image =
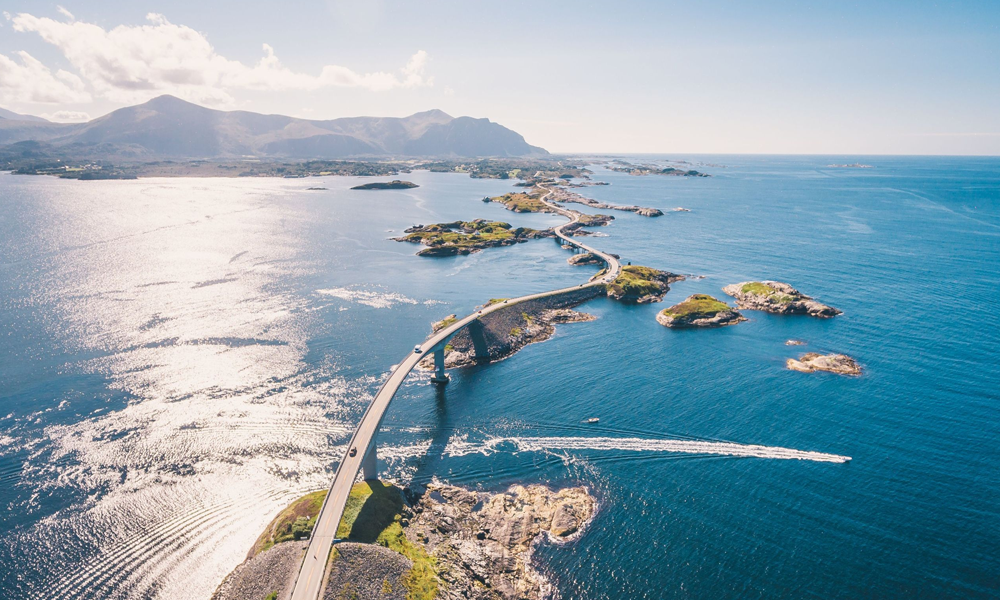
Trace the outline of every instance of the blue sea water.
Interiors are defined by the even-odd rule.
[[[1000,598],[1000,319],[1000,160],[983,158],[695,156],[685,158],[712,178],[636,177],[594,167],[594,179],[611,183],[579,190],[600,201],[662,208],[660,219],[622,213],[590,243],[633,262],[692,276],[674,285],[662,304],[627,306],[599,298],[583,306],[597,321],[559,326],[555,337],[495,364],[457,371],[443,392],[416,373],[395,400],[380,436],[383,475],[404,482],[443,481],[491,490],[522,482],[588,486],[599,500],[599,512],[580,538],[567,545],[541,544],[533,560],[566,598]],[[208,598],[275,513],[301,492],[327,486],[353,426],[387,372],[444,314],[468,312],[484,301],[580,283],[596,269],[567,265],[568,253],[547,239],[445,260],[415,257],[416,247],[387,240],[412,224],[486,217],[539,228],[562,222],[552,215],[518,215],[478,200],[513,189],[511,183],[416,171],[417,189],[380,192],[351,191],[355,178],[292,180],[181,179],[87,182],[0,175],[0,538],[0,590],[9,598]],[[724,284],[762,278],[782,280],[845,312],[833,320],[745,312],[749,322],[718,330],[674,331],[656,324],[655,312],[694,293],[721,294]],[[852,457],[843,463],[674,451],[690,440],[784,448]],[[788,372],[783,361],[806,351],[847,353],[865,369],[859,378]],[[827,165],[859,160],[873,169],[837,169]]]

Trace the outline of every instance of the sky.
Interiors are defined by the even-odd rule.
[[[275,2],[102,0],[3,1],[0,19],[0,107],[61,121],[81,121],[167,93],[214,108],[284,114],[316,120],[350,116],[403,116],[435,107],[455,116],[487,117],[522,134],[528,142],[556,152],[839,154],[951,154],[1000,155],[1000,1],[934,2],[923,1],[591,2],[324,0]]]

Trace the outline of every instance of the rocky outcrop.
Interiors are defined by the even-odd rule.
[[[450,486],[431,486],[413,502],[413,514],[404,530],[407,540],[423,545],[436,560],[439,576],[444,583],[439,597],[457,600],[466,598],[504,600],[553,598],[559,595],[531,565],[531,551],[534,545],[545,539],[557,542],[570,540],[583,529],[594,513],[595,501],[583,487],[555,490],[539,485],[516,485],[501,493],[478,492]]]
[[[569,308],[602,293],[598,287],[590,287],[568,294],[517,304],[481,317],[483,339],[486,344],[487,356],[477,358],[473,340],[467,327],[456,333],[445,349],[445,368],[459,368],[502,360],[512,355],[528,344],[545,341],[553,335],[557,324],[591,321],[597,319],[592,315],[572,310]],[[421,369],[433,370],[433,358],[429,355],[418,364]]]
[[[717,327],[736,324],[748,320],[736,310],[710,296],[702,294],[696,294],[689,297],[682,302],[659,312],[656,317],[657,321],[664,326],[676,328]]]
[[[568,258],[567,261],[570,265],[578,266],[583,265],[597,265],[604,264],[603,259],[589,252],[577,254]]]
[[[824,371],[839,374],[856,376],[861,374],[861,368],[855,360],[847,355],[839,354],[822,355],[817,353],[807,353],[796,359],[787,359],[786,364],[787,369],[809,373],[819,371]]]
[[[806,342],[801,340],[794,339],[790,339],[785,342],[786,347],[787,346],[797,346],[806,345]]]
[[[413,565],[409,559],[394,551],[376,544],[366,544],[346,542],[336,544],[328,569],[326,587],[322,596],[322,600],[406,600],[408,594],[405,579]]]
[[[772,281],[740,282],[724,287],[723,291],[736,299],[737,306],[742,309],[753,310],[759,310],[779,314],[806,314],[817,317],[827,318],[842,314],[840,310],[824,305],[801,293],[787,283]]]
[[[564,203],[575,203],[580,204],[597,209],[606,209],[632,212],[642,216],[655,217],[663,215],[661,210],[654,208],[629,205],[618,205],[601,202],[581,195],[564,188],[555,188],[551,199],[557,202]]]
[[[684,279],[684,276],[643,266],[628,265],[623,267],[617,278],[611,283],[605,286],[608,297],[622,302],[638,304],[661,301],[666,292],[669,291],[669,284]],[[600,272],[595,277],[601,276],[604,272]]]
[[[277,545],[248,559],[227,576],[212,596],[212,600],[230,600],[263,599],[273,592],[277,592],[277,598],[281,599],[288,598],[304,552],[308,543],[303,541],[288,541]]]
[[[416,254],[422,256],[440,257],[471,254],[486,248],[508,246],[534,239],[554,237],[552,230],[538,230],[522,227],[515,227],[505,222],[476,219],[472,221],[459,221],[426,225],[416,225],[405,230],[406,236],[391,238],[395,241],[423,244],[427,247]]]

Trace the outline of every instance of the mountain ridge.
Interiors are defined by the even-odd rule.
[[[122,108],[84,123],[65,124],[24,120],[0,119],[0,146],[29,141],[49,144],[54,147],[127,149],[148,159],[216,159],[244,157],[309,159],[401,156],[424,157],[508,157],[548,155],[544,149],[528,144],[520,134],[484,118],[454,117],[436,108],[403,117],[349,117],[327,120],[311,120],[275,114],[210,109],[165,94],[141,104]]]

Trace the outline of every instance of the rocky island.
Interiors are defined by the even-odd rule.
[[[636,165],[625,161],[617,160],[608,165],[609,169],[616,172],[626,173],[637,176],[656,175],[697,177],[709,177],[709,175],[695,170],[681,169],[669,166],[665,167],[659,167],[655,165]]]
[[[436,598],[507,600],[549,597],[550,586],[531,564],[532,547],[539,541],[566,542],[578,536],[595,513],[595,501],[585,488],[573,487],[556,490],[540,485],[515,485],[502,492],[480,492],[447,485],[432,485],[425,489],[403,489],[377,480],[354,485],[336,535],[349,541],[337,544],[330,555],[323,600],[350,598],[360,599],[429,600]],[[213,600],[287,600],[306,542],[326,493],[320,490],[296,501],[277,516],[248,554],[248,558],[227,577],[213,595]]]
[[[861,374],[861,368],[853,358],[842,354],[833,354],[823,355],[816,353],[805,353],[797,359],[787,359],[786,364],[787,369],[808,373],[820,371],[824,371],[839,374],[856,376]]]
[[[753,281],[729,285],[722,289],[725,293],[735,298],[737,306],[742,309],[753,310],[759,310],[779,314],[806,314],[817,317],[827,318],[842,314],[840,310],[824,305],[801,293],[787,283],[772,281]]]
[[[523,227],[514,228],[511,224],[499,221],[488,221],[484,219],[478,219],[471,221],[460,221],[427,225],[417,225],[404,230],[405,236],[392,238],[395,241],[417,243],[427,246],[424,250],[418,251],[417,255],[437,257],[443,256],[466,255],[490,247],[506,246],[534,239],[555,237],[551,230],[539,230]]]
[[[739,312],[713,297],[705,294],[696,294],[689,297],[682,302],[661,311],[657,314],[656,319],[662,325],[673,328],[716,327],[736,324],[747,320]]]
[[[563,203],[575,203],[584,205],[592,208],[606,210],[616,210],[630,212],[643,216],[652,217],[662,216],[663,212],[660,209],[630,205],[618,205],[601,202],[581,195],[566,189],[560,188],[555,188],[551,199],[556,202]]]
[[[601,291],[593,288],[582,292],[572,299],[549,299],[516,305],[481,317],[486,354],[477,357],[475,343],[467,329],[460,330],[445,347],[445,368],[460,368],[488,362],[496,362],[512,355],[529,344],[545,341],[555,333],[555,325],[562,324],[594,321],[596,317],[590,314],[576,311],[568,308],[594,296]],[[432,330],[436,332],[454,323],[457,318],[454,314],[432,324]],[[433,356],[428,356],[417,365],[426,372],[434,369]],[[491,299],[490,304],[500,303],[505,299]]]
[[[407,189],[419,187],[417,184],[407,181],[399,180],[394,180],[387,182],[374,182],[355,186],[349,189],[356,190],[382,190],[403,189]]]
[[[617,278],[605,287],[608,297],[627,303],[639,303],[660,302],[669,288],[669,284],[684,279],[684,276],[643,266],[628,265],[623,267]],[[604,269],[593,277],[601,277],[604,273]]]

